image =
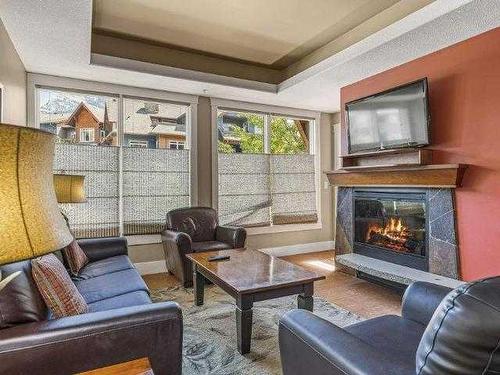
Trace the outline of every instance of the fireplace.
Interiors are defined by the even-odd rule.
[[[354,189],[353,194],[353,217],[352,221],[353,231],[353,249],[355,253],[426,271],[429,269],[428,258],[428,219],[427,196],[425,190],[415,189],[395,189],[386,188],[382,189]]]

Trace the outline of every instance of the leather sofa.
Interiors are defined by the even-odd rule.
[[[148,356],[155,374],[181,374],[182,350],[182,312],[175,302],[151,303],[147,287],[127,256],[127,241],[123,238],[78,240],[79,244],[90,260],[74,283],[88,304],[91,312],[80,315],[53,319],[33,281],[30,261],[22,261],[0,267],[3,277],[17,271],[23,271],[0,292],[0,374],[39,374],[64,375],[76,373]]]
[[[192,266],[191,262],[186,258],[185,254],[216,250],[221,250],[239,248],[244,248],[246,239],[246,229],[239,227],[219,226],[217,213],[214,209],[207,207],[192,207],[173,210],[167,213],[165,230],[162,233],[162,240],[166,263],[167,270],[178,278],[184,287],[190,287],[193,285]]]
[[[485,374],[491,375],[500,373],[500,276],[465,284],[454,290],[428,283],[417,282],[408,287],[403,298],[402,316],[383,316],[341,328],[306,311],[295,310],[284,315],[279,324],[279,343],[284,375],[306,374],[325,375],[347,374],[366,375],[450,375]]]

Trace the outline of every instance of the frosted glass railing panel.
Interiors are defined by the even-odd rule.
[[[60,204],[63,211],[68,217],[71,230],[77,238],[119,236],[119,211],[118,207],[119,197],[118,177],[119,151],[118,147],[105,147],[71,144],[56,144],[54,163],[54,173],[85,175],[85,190],[87,198],[87,203],[69,204]]]
[[[271,209],[273,224],[277,225],[282,224],[305,223],[317,222],[318,218],[316,210],[316,193],[315,178],[314,155],[302,154],[298,155],[271,155],[271,182],[272,205]]]
[[[128,148],[123,147],[123,218],[125,235],[159,233],[164,226],[166,213],[172,209],[189,206],[190,202],[189,150]]]
[[[218,191],[219,195],[218,210],[220,222],[226,224],[249,226],[263,226],[270,225],[270,207],[271,203],[270,192],[269,167],[269,155],[259,154],[226,154],[220,153],[218,157],[219,182]]]

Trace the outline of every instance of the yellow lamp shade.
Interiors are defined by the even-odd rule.
[[[57,204],[52,175],[54,153],[55,135],[41,130],[4,124],[0,124],[0,206],[2,210],[0,217],[0,264],[9,263],[42,255],[67,246],[73,239],[64,219],[61,214]]]
[[[58,203],[83,203],[87,201],[85,195],[84,182],[85,176],[81,175],[76,175],[54,174],[53,177],[56,196]]]

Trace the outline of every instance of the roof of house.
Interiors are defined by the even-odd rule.
[[[124,100],[124,112],[126,116],[124,120],[124,134],[153,134],[176,135],[185,135],[186,129],[185,119],[187,107],[173,104],[146,105],[144,101],[132,99]],[[103,123],[105,115],[105,107],[100,107],[87,103],[81,102],[73,111],[54,113],[40,112],[40,123],[54,123],[60,126],[67,126],[70,121],[82,108],[86,108],[98,122]],[[108,99],[106,103],[109,121],[116,124],[118,112],[118,103],[116,99]]]

